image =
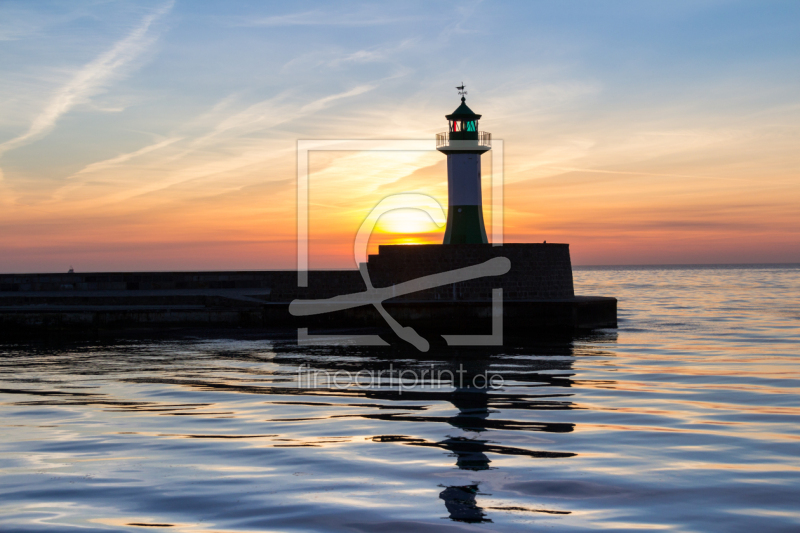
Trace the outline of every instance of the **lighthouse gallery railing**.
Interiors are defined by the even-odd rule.
[[[451,139],[449,131],[436,134],[436,146],[437,148],[449,146],[451,141],[466,141],[459,135],[463,132],[457,132],[458,138]],[[477,145],[482,146],[491,147],[491,134],[488,132],[481,131],[477,133]],[[470,139],[470,141],[475,141],[475,139]]]

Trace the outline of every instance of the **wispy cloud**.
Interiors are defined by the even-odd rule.
[[[261,101],[251,105],[241,111],[229,114],[226,109],[232,101],[232,97],[227,97],[220,102],[208,113],[209,117],[221,111],[226,111],[225,117],[207,134],[197,138],[191,143],[195,147],[208,144],[211,140],[229,132],[239,135],[254,131],[261,131],[305,117],[328,107],[340,100],[360,95],[375,89],[377,84],[364,84],[345,91],[320,98],[302,105],[295,100],[291,101],[291,92],[285,91],[273,97]]]
[[[267,130],[314,114],[332,106],[342,100],[360,95],[375,89],[378,83],[360,85],[348,90],[301,103],[288,91],[258,102],[236,112],[230,112],[236,99],[235,94],[222,99],[209,111],[170,137],[127,153],[88,165],[74,174],[51,198],[60,203],[88,185],[95,189],[99,179],[107,184],[114,180],[116,189],[110,193],[104,187],[77,197],[80,205],[95,208],[128,200],[171,188],[188,182],[207,179],[216,176],[227,176],[223,191],[235,188],[235,176],[245,176],[253,166],[281,160],[294,152],[293,144],[278,150],[268,141],[245,138],[250,134]],[[132,170],[127,163],[135,158],[142,158],[149,169],[142,172]],[[193,137],[192,131],[215,119],[216,123],[203,136]],[[153,179],[153,168],[159,177]],[[163,150],[171,146],[178,150]]]
[[[394,17],[383,15],[375,15],[359,13],[334,13],[318,10],[266,17],[247,21],[241,25],[254,26],[269,26],[273,27],[280,26],[367,26],[393,24],[417,19],[419,17]]]
[[[321,98],[303,106],[300,110],[301,115],[302,114],[312,113],[323,109],[327,107],[332,103],[338,100],[360,95],[376,88],[374,85],[360,85],[348,91]]]
[[[723,176],[715,176],[693,175],[674,173],[662,173],[610,170],[606,170],[587,168],[561,167],[554,166],[548,168],[565,172],[576,172],[593,173],[617,175],[646,176],[653,177],[679,178],[700,179],[706,179],[728,181],[735,181],[747,183],[759,183],[755,180],[741,179]]]
[[[111,195],[97,200],[100,204],[124,201],[137,197],[168,189],[177,185],[218,175],[230,175],[247,167],[255,165],[264,165],[267,161],[279,159],[292,149],[280,151],[261,149],[247,151],[237,155],[218,159],[175,170],[160,179],[137,184],[132,187],[119,191]]]
[[[50,131],[61,117],[77,105],[82,103],[121,73],[122,68],[130,63],[149,47],[155,40],[149,30],[156,20],[169,12],[174,4],[174,0],[169,2],[143,19],[140,25],[106,52],[100,55],[77,72],[70,82],[59,89],[47,103],[44,108],[32,122],[27,132],[0,145],[0,155],[8,151],[33,141]]]
[[[73,175],[72,177],[82,174],[90,173],[114,167],[135,158],[160,149],[170,145],[183,139],[180,137],[173,137],[147,146],[133,152],[122,154],[116,157],[93,163],[85,167]]]
[[[456,12],[458,16],[456,20],[450,23],[444,28],[439,37],[440,41],[448,41],[454,38],[459,38],[465,35],[477,33],[476,29],[467,29],[466,26],[469,19],[473,17],[478,7],[482,2],[482,0],[474,1],[461,4],[457,7]]]
[[[231,112],[229,108],[235,99],[233,95],[227,97],[213,106],[213,108],[202,117],[198,117],[197,122],[201,123],[204,119],[212,119],[221,113],[223,117],[208,133],[194,140],[193,145],[202,145],[228,131],[235,130],[240,133],[274,127],[291,119],[296,113],[296,107],[289,105],[286,101],[290,95],[289,91],[284,91],[276,96],[257,102],[238,112]]]
[[[402,51],[410,48],[415,44],[419,42],[419,39],[406,39],[398,44],[391,46],[381,46],[368,49],[362,49],[331,61],[330,66],[337,66],[352,63],[366,63],[388,61],[394,59],[397,54]]]

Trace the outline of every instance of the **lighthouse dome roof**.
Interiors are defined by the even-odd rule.
[[[461,105],[451,114],[445,116],[449,120],[477,120],[481,118],[481,115],[475,113],[466,105],[465,101],[465,97],[461,97]]]

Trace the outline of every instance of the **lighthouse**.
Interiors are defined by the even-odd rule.
[[[475,114],[466,104],[463,83],[458,89],[461,96],[461,104],[452,114],[446,115],[449,127],[447,132],[437,134],[437,150],[447,155],[448,193],[448,210],[446,230],[443,244],[479,244],[488,242],[483,218],[481,184],[481,155],[491,149],[491,134],[478,130],[478,122],[482,115]]]

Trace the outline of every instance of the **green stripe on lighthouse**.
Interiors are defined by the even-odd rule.
[[[447,225],[443,244],[483,244],[488,243],[483,217],[482,206],[478,205],[465,205],[461,206],[449,206],[447,220]]]

